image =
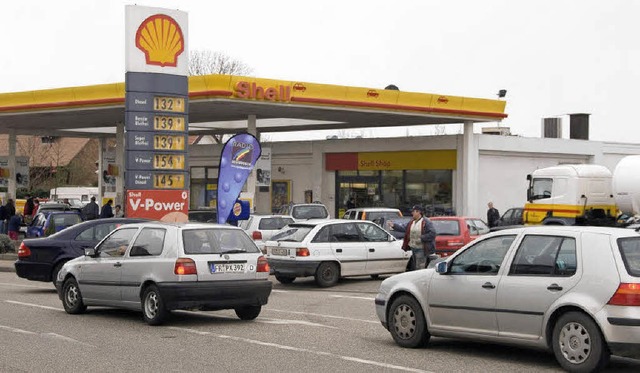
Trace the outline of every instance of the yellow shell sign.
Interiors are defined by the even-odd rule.
[[[140,24],[135,37],[136,47],[142,51],[145,55],[147,65],[167,66],[176,67],[177,65],[178,56],[184,51],[185,40],[181,29],[179,25],[172,17],[162,14],[157,14],[147,18]]]

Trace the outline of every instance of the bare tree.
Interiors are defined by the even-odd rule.
[[[243,62],[227,55],[221,52],[205,50],[194,50],[190,52],[189,61],[189,75],[207,75],[211,74],[234,75],[248,75],[252,73],[253,69]]]

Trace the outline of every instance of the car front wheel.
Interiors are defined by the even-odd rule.
[[[336,285],[339,280],[340,276],[340,271],[339,267],[336,263],[330,262],[322,262],[318,267],[316,271],[315,278],[317,284],[321,287],[330,287]]]
[[[63,305],[66,312],[70,314],[78,314],[82,313],[86,311],[86,307],[83,302],[81,293],[76,280],[73,278],[69,278],[64,282],[63,289]]]
[[[427,329],[426,321],[421,306],[413,296],[403,295],[394,300],[389,309],[387,320],[389,330],[395,342],[402,347],[413,348],[422,347],[426,345],[430,339],[430,335]]]
[[[154,285],[150,285],[145,290],[143,294],[142,301],[143,302],[142,307],[144,320],[150,325],[160,325],[165,321],[169,313],[166,309],[158,288]]]
[[[253,320],[258,317],[261,311],[261,306],[246,306],[242,307],[235,308],[235,312],[238,317],[242,320],[247,320],[245,321]]]
[[[599,329],[595,322],[589,317],[583,313],[577,312],[568,312],[560,317],[554,327],[553,332],[553,351],[558,362],[564,369],[570,372],[592,372],[602,370],[609,360],[610,353]]]

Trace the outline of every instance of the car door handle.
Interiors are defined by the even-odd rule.
[[[117,262],[112,265],[115,267],[121,267],[122,265],[122,263],[118,262]]]
[[[563,290],[563,287],[559,286],[559,285],[554,283],[547,287],[548,290],[553,291],[559,291]]]
[[[375,252],[375,248],[369,248],[368,251],[371,252]]]
[[[494,289],[495,287],[496,286],[489,282],[487,282],[483,284],[482,287],[488,289]]]
[[[340,249],[336,249],[336,252],[340,252],[340,253],[344,250]]]

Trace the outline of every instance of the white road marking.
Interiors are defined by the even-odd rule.
[[[280,319],[261,318],[257,318],[254,322],[269,324],[286,325],[301,325],[319,327],[329,328],[334,329],[339,329],[336,327],[315,323],[307,321],[300,320]]]
[[[288,293],[291,291],[283,290],[274,289],[273,288],[272,293]]]
[[[10,283],[0,283],[0,286],[17,287],[21,287],[34,288],[41,289],[56,290],[51,288],[53,287],[38,286],[34,285],[29,285]]]
[[[361,300],[374,301],[375,299],[375,297],[367,297],[355,296],[337,295],[330,295],[330,297],[335,298],[340,298],[357,299]]]
[[[210,336],[215,338],[228,339],[240,342],[292,351],[308,353],[311,354],[321,356],[331,357],[353,362],[389,369],[399,370],[408,372],[427,373],[435,373],[428,371],[406,367],[353,357],[321,351],[317,351],[296,347],[261,341],[250,339],[207,332],[201,331],[195,329],[176,327],[167,327],[170,329],[191,333],[203,336]]]
[[[92,347],[96,347],[96,346],[82,342],[72,338],[62,335],[55,333],[44,333],[34,332],[2,325],[0,325],[0,330],[6,330],[10,332],[22,334],[41,336],[41,337],[59,339],[67,342],[80,344],[86,346]]]
[[[8,303],[20,305],[33,307],[51,310],[60,311],[64,311],[64,309],[60,308],[53,307],[35,304],[29,303],[20,302],[16,301],[8,300],[6,300],[4,301]]]
[[[278,312],[295,314],[300,315],[308,315],[328,318],[343,319],[343,320],[354,321],[369,323],[375,324],[379,324],[379,321],[374,321],[370,320],[360,319],[346,317],[329,315],[312,313],[306,312],[292,311],[284,310],[269,308],[265,308],[265,310],[270,311]]]

